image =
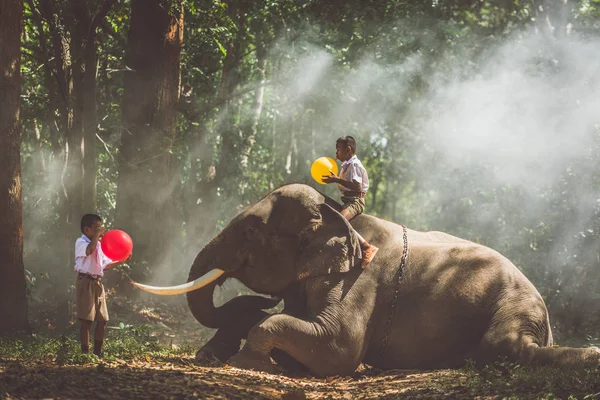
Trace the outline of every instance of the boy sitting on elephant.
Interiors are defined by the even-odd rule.
[[[363,212],[365,208],[365,198],[369,185],[368,173],[356,155],[356,140],[351,136],[342,136],[336,140],[336,158],[342,161],[341,171],[339,177],[330,171],[331,176],[323,176],[324,183],[337,183],[341,193],[343,205],[341,213],[348,221]],[[363,255],[362,260],[362,268],[365,268],[372,260],[379,249],[375,246],[367,242],[359,233],[355,231],[360,243]]]

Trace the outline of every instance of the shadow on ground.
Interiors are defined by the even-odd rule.
[[[116,362],[109,364],[70,366],[59,366],[41,362],[0,361],[0,397],[12,399],[61,398],[133,399],[142,398],[165,399],[203,398],[208,399],[306,399],[323,398],[364,399],[410,397],[421,398],[467,397],[461,382],[465,378],[457,371],[437,371],[431,372],[393,371],[384,373],[368,370],[357,373],[355,377],[347,378],[333,377],[322,379],[306,377],[298,378],[241,370],[224,366],[200,366],[185,358],[163,359],[129,362]]]

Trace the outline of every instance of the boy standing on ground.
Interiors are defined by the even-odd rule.
[[[105,328],[109,318],[106,303],[106,296],[102,281],[103,272],[112,268],[123,262],[114,262],[104,255],[101,249],[100,240],[105,231],[101,217],[94,214],[85,214],[81,220],[81,230],[83,234],[75,243],[75,270],[78,274],[76,284],[76,299],[77,317],[80,321],[80,337],[82,353],[89,353],[90,330],[93,322],[97,321],[94,338],[94,355],[101,356]]]
[[[330,176],[323,176],[324,183],[337,183],[341,193],[343,205],[341,213],[348,221],[363,212],[365,208],[365,198],[369,185],[368,175],[364,167],[356,155],[356,144],[355,139],[351,136],[343,136],[336,140],[336,158],[342,161],[342,165],[339,177],[332,172]],[[359,240],[363,255],[362,268],[366,267],[368,263],[372,260],[379,249],[375,246],[368,243],[359,233],[355,231]]]

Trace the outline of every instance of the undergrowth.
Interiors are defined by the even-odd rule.
[[[445,378],[438,382],[432,382],[432,387],[436,386],[440,393],[447,393],[451,396],[475,398],[483,396],[501,399],[558,399],[583,400],[600,399],[600,370],[596,368],[527,367],[506,361],[500,361],[482,368],[470,362],[463,369],[440,371]],[[54,337],[35,335],[17,339],[0,339],[0,359],[20,361],[36,361],[61,365],[74,365],[95,364],[100,366],[111,362],[129,363],[135,361],[157,361],[193,355],[198,345],[192,343],[175,346],[161,339],[156,333],[156,327],[145,325],[133,326],[122,323],[107,330],[105,344],[101,358],[91,354],[81,354],[80,345],[76,333]]]
[[[82,354],[79,340],[75,333],[53,337],[33,334],[24,338],[0,338],[0,358],[33,361],[55,361],[58,365],[71,364],[92,364],[102,360],[109,362],[119,360],[126,360],[174,356],[193,353],[194,347],[190,344],[175,346],[162,342],[155,333],[155,328],[147,325],[132,326],[121,323],[117,326],[107,328],[101,359],[93,354]],[[93,333],[92,331],[90,347],[93,348]]]
[[[470,363],[463,370],[466,374],[465,383],[469,392],[474,395],[479,395],[483,393],[492,394],[503,399],[520,399],[525,398],[548,399],[560,399],[579,400],[600,399],[600,371],[596,367],[560,368],[547,366],[533,367],[526,367],[518,364],[505,361],[501,361],[479,368]]]

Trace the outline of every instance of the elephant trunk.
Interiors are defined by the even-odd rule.
[[[204,326],[216,329],[231,325],[236,326],[235,330],[241,332],[240,334],[243,338],[251,327],[267,315],[263,310],[275,307],[282,300],[278,298],[269,298],[261,296],[249,295],[238,296],[219,307],[214,307],[213,295],[216,285],[223,282],[227,277],[227,272],[217,269],[212,269],[217,265],[230,271],[239,260],[225,260],[219,256],[222,252],[216,244],[220,241],[214,238],[198,255],[192,266],[188,281],[201,280],[198,276],[204,277],[213,274],[218,274],[214,281],[198,289],[187,292],[187,298],[190,309],[195,318]]]
[[[219,313],[215,307],[213,301],[213,294],[216,284],[225,280],[227,276],[223,270],[214,268],[218,263],[224,261],[218,257],[218,250],[216,245],[217,239],[215,238],[207,245],[202,250],[196,258],[190,270],[188,283],[176,286],[166,287],[149,286],[135,282],[132,283],[138,288],[148,292],[160,295],[174,295],[187,293],[188,304],[194,316],[202,325],[212,328],[218,328],[223,325],[224,317],[223,313]]]
[[[187,298],[188,304],[193,315],[203,326],[216,329],[222,327],[227,316],[217,310],[214,305],[213,298],[214,290],[219,280],[221,283],[227,278],[226,274],[207,285],[196,290],[187,292]],[[194,281],[199,277],[205,276],[207,273],[211,272],[216,265],[212,263],[218,259],[214,253],[216,252],[215,239],[207,244],[197,256],[190,270],[188,282]]]
[[[222,283],[228,276],[228,271],[234,271],[240,266],[241,262],[235,253],[224,249],[224,244],[228,242],[226,238],[226,231],[222,232],[203,248],[196,258],[190,270],[188,283],[172,287],[155,287],[134,283],[134,285],[143,290],[160,295],[187,294],[187,301],[193,315],[201,324],[207,327],[217,329],[231,324],[240,325],[239,330],[245,331],[265,316],[264,310],[274,307],[282,300],[278,298],[270,298],[259,296],[240,296],[232,299],[218,308],[214,307],[213,296],[216,285]]]

